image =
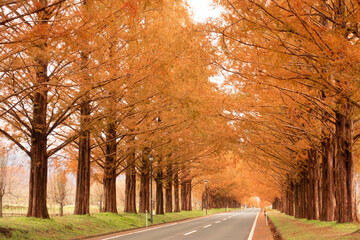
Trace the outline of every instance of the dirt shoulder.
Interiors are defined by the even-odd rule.
[[[269,227],[270,226],[266,224],[266,219],[264,214],[262,210],[259,214],[255,228],[254,234],[253,236],[253,240],[272,240],[274,239],[271,231]]]

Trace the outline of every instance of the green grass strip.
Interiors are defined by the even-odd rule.
[[[320,240],[337,239],[341,240],[360,239],[360,225],[356,223],[349,223],[339,224],[334,221],[330,222],[315,220],[297,219],[275,210],[271,210],[267,212],[273,223],[282,236],[286,240]]]
[[[87,215],[83,216],[75,215],[70,215],[62,217],[54,217],[50,219],[42,219],[22,217],[7,217],[0,220],[0,239],[36,239],[40,240],[47,239],[67,239],[79,237],[110,233],[120,231],[141,227],[145,227],[145,214],[138,214],[122,213],[118,214],[108,213],[100,213],[91,216]],[[196,210],[192,211],[183,211],[179,213],[167,213],[163,215],[155,215],[153,219],[155,224],[163,223],[204,216],[205,216],[205,211]],[[224,212],[224,208],[208,210],[208,214],[212,214]],[[148,213],[148,223],[150,226],[150,217]],[[230,211],[236,209],[228,209]]]

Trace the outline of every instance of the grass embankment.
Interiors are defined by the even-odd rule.
[[[72,215],[61,217],[54,217],[50,219],[41,219],[21,217],[7,217],[0,220],[0,239],[67,239],[108,233],[136,228],[145,226],[145,214],[136,214],[122,213],[118,214],[106,213],[101,213],[90,216],[84,216]],[[205,211],[195,210],[194,211],[175,213],[168,213],[164,215],[156,215],[153,219],[155,224],[163,223],[191,218],[203,216],[205,215]],[[208,210],[208,214],[212,214],[220,212],[224,212],[224,208],[220,209],[214,209]],[[148,222],[150,226],[150,217]]]
[[[267,212],[273,223],[282,236],[286,240],[320,240],[337,239],[341,240],[360,239],[360,224],[349,223],[341,224],[334,222],[328,222],[316,220],[297,219],[274,210],[271,210]]]

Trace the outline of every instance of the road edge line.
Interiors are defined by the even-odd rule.
[[[173,225],[178,224],[195,221],[204,218],[214,216],[220,214],[238,211],[242,211],[246,209],[242,208],[239,208],[241,209],[238,209],[226,212],[221,212],[215,213],[208,215],[196,217],[191,217],[183,219],[171,221],[163,223],[157,223],[151,226],[145,227],[146,226],[141,227],[137,227],[130,229],[126,229],[118,231],[100,234],[96,235],[84,236],[77,236],[79,237],[69,239],[69,240],[92,239],[96,239],[101,238],[101,240],[112,239],[115,237],[118,237],[130,235],[135,233],[149,231],[153,229],[156,229]],[[115,234],[119,234],[115,236],[110,236]],[[108,238],[102,238],[100,237],[105,237],[108,236]]]
[[[253,225],[251,231],[247,240],[252,240],[255,229],[256,223],[258,218],[259,212],[260,214],[260,210],[257,214]]]

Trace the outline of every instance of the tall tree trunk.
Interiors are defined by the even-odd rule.
[[[117,178],[116,169],[116,153],[117,149],[116,136],[116,123],[109,123],[107,127],[106,140],[107,144],[106,145],[106,154],[105,161],[103,182],[104,190],[104,207],[103,211],[108,212],[117,213],[116,192],[116,176]]]
[[[335,145],[329,138],[324,141],[323,146],[324,157],[323,158],[323,179],[322,177],[323,183],[323,208],[322,220],[327,221],[335,221],[335,214],[336,204],[335,193],[334,170],[335,147]]]
[[[316,150],[314,150],[313,153],[313,158],[314,176],[314,192],[313,197],[314,195],[314,216],[313,216],[315,220],[319,220],[320,218],[320,204],[319,193],[320,175],[320,163],[318,155]]]
[[[80,111],[80,132],[79,143],[79,155],[77,173],[76,191],[75,204],[75,209],[74,214],[81,215],[89,214],[90,184],[90,132],[89,128],[90,122],[90,102],[87,94],[81,102]]]
[[[186,193],[187,189],[186,185],[186,180],[184,179],[182,179],[181,184],[181,210],[183,211],[187,211],[187,203],[186,198],[187,194]]]
[[[314,151],[315,150],[312,149],[308,150],[307,162],[308,168],[308,182],[307,187],[308,185],[307,198],[308,210],[307,219],[314,219],[315,209],[315,197],[314,193],[315,181],[314,171],[315,173],[314,166]]]
[[[305,194],[304,183],[304,179],[302,175],[299,188],[299,196],[300,200],[299,207],[299,218],[305,218]]]
[[[104,172],[106,172],[106,175],[104,175],[103,183],[104,189],[104,206],[102,210],[100,211],[107,212],[117,213],[116,193],[116,170],[112,169],[104,169]]]
[[[47,136],[46,129],[47,125],[46,121],[47,111],[47,99],[48,91],[45,85],[33,93],[33,115],[32,124],[34,129],[31,135],[31,148],[30,152],[31,158],[30,176],[29,187],[29,203],[27,217],[49,218],[46,201],[47,195],[47,173],[48,169],[47,144]],[[44,62],[41,57],[37,58],[36,75],[39,86],[49,81],[47,74],[47,70],[48,66],[47,62]],[[45,46],[39,46],[39,51],[44,51]]]
[[[150,167],[148,157],[149,153],[149,149],[144,149],[144,151],[143,156],[141,160],[140,173],[140,182],[139,203],[139,212],[141,213],[150,212],[150,199],[149,201],[150,193],[150,186],[149,188],[150,180]]]
[[[186,193],[187,209],[187,211],[192,211],[192,192],[191,179],[189,179],[187,180],[186,189],[187,187]]]
[[[164,214],[164,209],[163,184],[163,173],[160,167],[161,166],[158,166],[158,170],[157,175],[155,180],[156,182],[156,214]]]
[[[136,213],[137,212],[136,207],[136,179],[135,158],[135,152],[133,152],[128,159],[127,167],[126,171],[125,188],[125,205],[124,212]]]
[[[192,210],[191,197],[191,179],[188,178],[188,176],[185,176],[181,183],[181,210],[190,211]],[[218,204],[218,203],[219,202],[215,203]]]
[[[294,193],[295,203],[294,210],[295,214],[295,218],[300,218],[300,209],[301,203],[300,192],[300,188],[299,183],[296,183],[294,188],[295,194]]]
[[[179,194],[179,183],[178,170],[176,170],[174,176],[174,195],[175,201],[174,212],[180,212]]]
[[[336,134],[338,146],[336,157],[336,197],[337,203],[336,203],[338,215],[338,222],[341,223],[358,221],[356,201],[355,194],[356,194],[355,187],[355,166],[352,152],[353,136],[353,121],[351,112],[350,107],[344,104],[342,109],[345,113],[336,112]]]
[[[79,153],[77,173],[76,190],[75,203],[75,207],[74,214],[81,215],[90,214],[89,208],[90,196],[90,160],[91,156],[90,135],[90,115],[91,113],[90,98],[89,94],[91,81],[90,75],[88,73],[89,53],[84,50],[80,51],[81,59],[81,69],[83,73],[81,85],[80,90],[84,95],[81,100],[80,107],[80,125],[79,148]],[[83,10],[87,12],[87,1],[85,0],[81,3],[84,6]],[[87,21],[86,19],[83,20]]]
[[[165,204],[165,212],[168,213],[172,212],[172,179],[172,166],[170,161],[167,165],[166,177],[165,198],[166,199]]]
[[[336,134],[337,150],[335,162],[335,170],[336,196],[337,218],[339,223],[351,222],[358,221],[358,215],[356,201],[355,171],[355,167],[352,150],[353,138],[353,117],[354,113],[352,105],[348,101],[342,94],[338,94],[338,98],[336,102],[335,119]],[[347,42],[347,25],[345,21],[346,17],[346,5],[345,0],[335,0],[333,8],[334,18],[338,24],[334,24],[334,27],[337,32],[343,32],[344,36],[343,40]],[[344,81],[341,83],[339,79],[335,79],[338,88],[346,94],[347,83]],[[339,59],[343,57],[338,54]]]

